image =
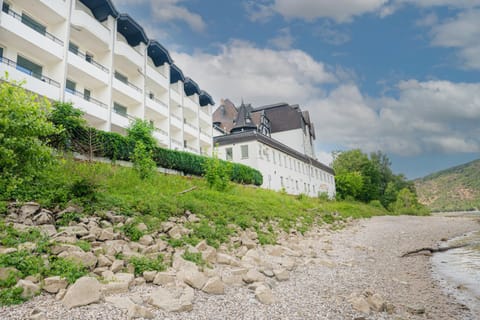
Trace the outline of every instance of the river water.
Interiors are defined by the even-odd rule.
[[[468,307],[477,318],[473,319],[480,319],[480,224],[479,230],[447,241],[441,246],[452,246],[464,244],[469,244],[465,247],[454,249],[439,253],[435,253],[432,258],[434,276],[444,287],[448,293],[454,295],[457,299]],[[480,212],[468,214],[480,217]]]

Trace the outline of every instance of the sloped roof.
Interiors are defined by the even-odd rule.
[[[233,128],[229,131],[232,133],[244,131],[250,131],[255,130],[257,129],[257,125],[253,122],[251,117],[250,112],[252,109],[251,105],[246,105],[242,103],[238,110],[238,112]]]

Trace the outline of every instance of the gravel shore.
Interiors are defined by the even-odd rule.
[[[451,238],[470,231],[480,230],[480,224],[471,218],[459,217],[416,217],[406,216],[394,217],[386,216],[353,222],[349,227],[340,231],[323,230],[308,234],[305,240],[312,244],[316,254],[315,259],[305,259],[304,264],[293,271],[288,281],[275,283],[273,290],[276,301],[273,305],[264,305],[256,300],[252,291],[244,287],[228,287],[225,295],[215,296],[196,291],[193,311],[181,313],[168,313],[154,309],[156,319],[377,319],[480,319],[450,295],[432,278],[430,256],[419,255],[403,258],[399,257],[402,253],[422,247],[433,247],[442,240]],[[44,293],[25,304],[18,306],[0,308],[0,319],[28,319],[33,309],[38,308],[45,312],[47,319],[127,319],[127,313],[106,303],[91,305],[67,310],[52,296]],[[387,303],[395,307],[393,312],[373,312],[367,315],[354,310],[349,301],[350,296],[363,294],[366,290],[381,295]],[[145,297],[154,289],[155,285],[142,285],[132,289],[127,295]]]

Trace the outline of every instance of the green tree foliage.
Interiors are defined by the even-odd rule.
[[[403,188],[397,193],[396,201],[390,204],[389,210],[398,214],[418,215],[422,215],[428,214],[428,210],[424,207],[418,203],[416,194],[407,188]]]
[[[43,139],[60,131],[48,119],[51,104],[45,99],[41,99],[35,95],[29,93],[22,88],[22,83],[2,81],[0,83],[0,192],[6,198],[14,195],[16,190],[36,179],[42,175],[48,167],[54,163],[54,158],[51,150]]]
[[[415,204],[407,207],[416,212],[421,209],[416,197],[416,193],[413,182],[408,181],[403,174],[395,175],[391,169],[391,163],[387,155],[379,151],[370,154],[370,156],[357,149],[354,150],[334,153],[334,158],[333,167],[336,173],[337,196],[341,199],[352,199],[368,203],[374,201],[379,201],[384,207],[394,211],[402,209],[402,204],[392,205],[397,203],[399,196],[406,197],[407,190],[413,197],[410,201]]]
[[[141,179],[146,179],[152,176],[156,171],[156,164],[152,157],[152,152],[146,148],[142,141],[137,141],[133,154],[132,159],[134,168],[139,175]]]
[[[82,118],[83,114],[81,110],[74,108],[71,103],[55,102],[54,101],[52,110],[47,119],[54,124],[58,128],[63,129],[50,137],[49,138],[50,145],[56,148],[56,149],[68,151],[74,149],[74,143],[72,142],[82,134],[79,133],[87,127],[86,121]]]
[[[227,162],[221,162],[218,158],[217,154],[214,153],[213,157],[208,159],[204,162],[204,176],[206,180],[209,187],[217,190],[218,191],[222,191],[226,190],[228,186],[231,179],[232,169],[231,163]]]
[[[135,143],[141,142],[144,146],[146,150],[150,151],[150,152],[154,150],[157,144],[155,139],[153,136],[153,131],[154,129],[153,124],[147,121],[136,119],[127,130],[127,137]]]

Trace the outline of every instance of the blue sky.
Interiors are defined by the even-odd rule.
[[[176,63],[205,90],[211,93],[218,105],[224,97],[238,104],[242,98],[256,106],[278,102],[297,103],[310,112],[316,127],[316,149],[319,159],[328,163],[331,151],[360,148],[366,152],[381,150],[390,156],[395,171],[414,178],[480,157],[480,0],[237,0],[113,0],[119,11],[129,13],[144,27],[149,37],[158,40],[167,47]]]

